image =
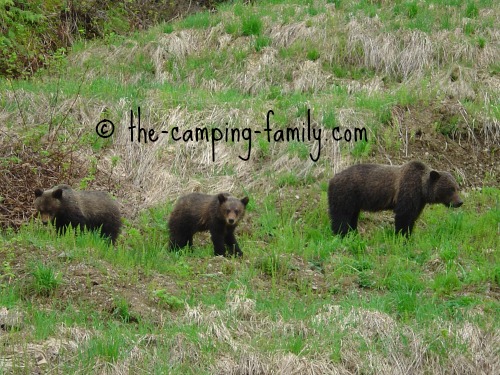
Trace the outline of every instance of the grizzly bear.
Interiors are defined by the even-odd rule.
[[[44,191],[40,189],[35,190],[35,199],[34,204],[37,211],[40,215],[43,223],[47,224],[49,221],[55,225],[58,234],[64,233],[68,226],[78,227],[82,230],[99,230],[102,237],[110,239],[114,245],[116,241],[122,224],[120,212],[117,204],[107,193],[98,191],[78,191],[74,190],[68,185],[61,184]]]
[[[360,210],[370,211],[393,210],[395,214],[395,232],[400,233],[407,237],[411,234],[414,224],[426,204],[442,203],[447,206],[460,207],[463,203],[458,193],[459,188],[457,182],[449,172],[439,172],[431,169],[421,162],[417,161],[412,161],[400,166],[395,166],[371,164],[361,164],[352,166],[336,175],[330,180],[328,190],[329,212],[333,234],[345,236],[349,230],[356,230]]]
[[[169,222],[170,242],[169,247],[171,250],[183,248],[188,244],[191,248],[193,244],[193,235],[198,232],[210,230],[211,238],[213,243],[215,256],[220,255],[226,256],[231,255],[242,256],[242,252],[236,240],[234,233],[236,227],[244,216],[246,207],[249,201],[248,197],[240,199],[233,197],[226,193],[221,193],[217,195],[209,195],[198,193],[192,193],[180,198],[176,204],[170,216]]]

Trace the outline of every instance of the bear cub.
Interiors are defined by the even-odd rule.
[[[214,254],[226,256],[230,255],[243,256],[242,252],[236,240],[234,233],[236,227],[244,216],[246,207],[249,201],[248,197],[241,199],[233,197],[226,193],[221,193],[217,195],[209,195],[198,193],[192,193],[180,198],[176,204],[170,216],[168,224],[170,233],[170,241],[169,248],[172,250],[183,248],[188,244],[191,248],[193,244],[193,235],[198,232],[209,230],[214,248]]]
[[[64,233],[68,226],[78,227],[82,230],[100,230],[101,236],[110,239],[114,245],[121,229],[121,217],[118,205],[107,193],[98,191],[78,191],[74,190],[68,185],[61,184],[47,190],[36,189],[34,205],[44,224],[50,222],[55,225],[58,234]]]
[[[371,164],[361,164],[352,166],[334,176],[330,181],[328,191],[329,212],[333,234],[345,236],[349,230],[356,230],[360,210],[370,211],[393,210],[395,214],[395,232],[407,236],[411,234],[415,222],[419,216],[426,204],[432,204],[441,203],[447,206],[460,207],[463,203],[458,193],[459,189],[457,182],[449,172],[434,171],[420,161],[412,161],[400,166],[395,166]]]

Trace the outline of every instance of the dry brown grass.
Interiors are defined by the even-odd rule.
[[[186,323],[194,323],[207,330],[199,337],[203,341],[216,342],[227,347],[223,354],[216,359],[212,367],[213,373],[232,374],[347,374],[381,372],[389,374],[464,373],[496,373],[500,365],[500,361],[495,355],[499,342],[499,334],[485,333],[477,326],[469,322],[456,326],[437,321],[427,330],[417,332],[409,326],[401,324],[385,313],[357,308],[348,309],[335,305],[327,305],[309,320],[284,322],[281,318],[273,319],[255,310],[255,302],[247,297],[245,287],[229,292],[226,308],[219,310],[200,306],[187,308],[184,318]],[[259,343],[266,343],[266,337],[283,338],[283,345],[289,336],[303,338],[305,346],[301,355],[278,350],[270,352],[261,349]],[[472,357],[463,354],[459,347],[448,353],[448,359],[442,360],[430,347],[431,340],[440,340],[444,331],[471,350]],[[342,339],[340,354],[342,361],[331,362],[329,340],[333,332],[348,332]],[[369,349],[362,351],[360,342]]]
[[[50,367],[58,363],[63,363],[70,358],[74,357],[88,341],[93,336],[93,332],[81,328],[75,327],[70,328],[63,326],[59,326],[56,337],[51,337],[39,343],[31,343],[15,344],[2,351],[0,359],[0,369],[8,373],[18,373],[23,370],[27,373],[39,373],[45,371]]]
[[[305,22],[298,22],[285,25],[274,25],[270,28],[269,33],[272,40],[272,44],[275,48],[279,48],[288,47],[297,41],[306,41],[314,39],[314,35],[318,33],[318,29],[314,27],[308,27]]]
[[[395,33],[388,33],[381,30],[383,25],[378,19],[372,18],[371,19],[355,20],[350,21],[347,26],[348,40],[348,53],[351,60],[356,66],[360,64],[385,74],[402,77],[402,79],[407,79],[412,75],[419,75],[433,63],[433,45],[429,36],[425,33],[418,31],[406,31]]]
[[[331,83],[330,79],[332,75],[324,73],[320,61],[315,61],[315,62],[307,60],[295,71],[293,73],[293,81],[288,92],[301,92],[316,93],[325,89]]]
[[[226,304],[220,309],[206,305],[186,306],[183,314],[170,316],[169,326],[198,326],[196,340],[180,332],[172,336],[160,334],[134,335],[126,339],[117,359],[111,360],[99,356],[92,362],[80,362],[90,340],[94,338],[102,340],[100,332],[73,326],[60,325],[53,336],[39,343],[15,344],[1,353],[0,365],[4,371],[53,371],[77,365],[78,373],[123,374],[149,371],[151,365],[156,363],[173,368],[177,366],[220,374],[352,374],[369,373],[404,374],[456,374],[497,373],[500,368],[498,352],[500,337],[497,331],[485,331],[469,319],[461,323],[444,322],[439,319],[429,322],[427,327],[413,327],[397,320],[383,312],[355,307],[345,307],[333,304],[325,305],[306,319],[284,319],[278,313],[273,315],[259,310],[245,286],[228,290]],[[289,340],[301,339],[302,349],[297,354],[287,349]],[[442,356],[431,347],[448,347],[446,357]],[[332,340],[333,335],[340,335],[341,340]],[[339,352],[333,360],[332,350]],[[449,347],[450,340],[457,343]],[[29,332],[29,325],[22,331]],[[213,348],[208,353],[204,348]],[[276,347],[269,351],[269,345]]]

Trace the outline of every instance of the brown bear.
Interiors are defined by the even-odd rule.
[[[393,210],[395,214],[395,232],[407,236],[411,234],[414,224],[426,204],[442,203],[447,206],[460,207],[463,203],[458,193],[459,188],[457,182],[449,172],[439,172],[431,169],[421,162],[417,161],[412,161],[400,166],[395,166],[371,164],[361,164],[352,166],[336,175],[330,180],[328,190],[329,212],[333,234],[345,236],[349,230],[356,230],[359,212],[363,210],[370,211]]]
[[[169,222],[170,242],[169,248],[172,250],[182,248],[188,245],[192,247],[194,234],[201,231],[210,231],[212,241],[214,248],[214,254],[223,256],[232,255],[242,256],[242,252],[236,240],[234,233],[236,227],[244,216],[246,207],[249,201],[248,197],[240,199],[233,197],[226,193],[221,193],[217,195],[209,195],[198,193],[192,193],[180,198],[176,204],[170,216]]]
[[[35,208],[40,215],[43,223],[47,224],[50,220],[56,227],[58,234],[64,233],[68,226],[78,227],[82,230],[100,230],[101,236],[108,238],[115,244],[122,224],[120,212],[117,204],[107,193],[98,191],[78,191],[74,190],[68,185],[61,184],[44,191],[40,189],[35,189]]]

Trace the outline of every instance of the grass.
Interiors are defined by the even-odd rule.
[[[14,151],[0,161],[4,181],[18,174],[7,172],[9,167],[31,171],[30,190],[49,163],[54,148],[43,148],[51,141],[85,173],[70,180],[76,186],[111,190],[124,208],[125,224],[116,248],[91,233],[56,235],[54,230],[29,219],[32,207],[31,190],[12,195],[1,185],[0,205],[26,192],[21,229],[7,229],[0,234],[0,322],[6,331],[0,336],[0,372],[168,373],[177,374],[241,373],[334,372],[373,373],[387,372],[430,373],[468,369],[472,372],[494,373],[500,280],[499,250],[500,195],[496,165],[498,137],[498,95],[493,84],[499,71],[495,33],[499,7],[489,1],[434,1],[372,2],[274,0],[247,5],[240,1],[220,4],[216,13],[203,12],[129,36],[109,35],[105,41],[79,42],[70,53],[29,80],[10,82],[0,79],[1,133],[6,135],[2,150],[10,150],[18,139],[24,149],[41,148],[39,163],[28,163]],[[465,185],[465,205],[456,211],[439,206],[426,207],[409,241],[394,235],[391,213],[362,213],[358,232],[341,239],[330,234],[326,193],[330,176],[357,161],[403,163],[411,157],[450,171]],[[176,198],[186,191],[225,192],[251,196],[246,215],[236,234],[245,255],[243,259],[215,259],[208,233],[195,236],[195,248],[169,253],[167,220]],[[269,109],[275,111],[269,122],[274,132],[304,125],[310,109],[312,127],[323,131],[321,157],[314,163],[308,154],[318,155],[318,142],[307,138],[297,141],[268,141],[265,133],[252,133],[252,151],[248,163],[237,158],[248,154],[249,142],[217,142],[214,163],[210,142],[174,142],[166,136],[148,144],[130,143],[129,112],[141,105],[141,126],[160,130],[207,128],[264,130]],[[114,136],[104,140],[95,136],[95,124],[106,117],[116,125]],[[367,139],[358,142],[332,141],[332,130],[343,136],[357,128],[367,129]],[[44,353],[47,363],[38,363],[32,352]]]
[[[21,272],[31,272],[40,293],[14,297],[12,291],[23,290],[22,280],[14,279],[0,289],[0,298],[8,307],[25,311],[27,323],[36,327],[23,341],[48,342],[54,337],[79,343],[76,347],[66,344],[68,352],[77,354],[63,358],[67,372],[85,368],[92,372],[115,366],[143,366],[148,363],[160,369],[171,368],[174,373],[188,371],[212,372],[226,367],[225,356],[242,359],[241,345],[256,363],[279,369],[279,360],[284,354],[301,358],[310,366],[340,366],[346,358],[357,357],[364,369],[374,365],[361,359],[368,353],[376,358],[398,346],[400,361],[412,361],[418,348],[433,362],[439,357],[444,368],[450,359],[465,361],[470,349],[460,331],[466,327],[477,327],[475,333],[484,339],[499,328],[493,312],[499,308],[497,300],[487,291],[498,286],[498,234],[490,230],[499,220],[499,189],[470,193],[466,205],[456,212],[442,207],[427,207],[419,221],[413,237],[408,242],[392,234],[392,225],[376,214],[360,219],[361,232],[341,240],[331,235],[324,202],[301,212],[300,199],[277,203],[278,197],[274,195],[255,203],[240,231],[240,243],[245,252],[245,260],[212,258],[209,239],[201,234],[196,237],[194,250],[171,254],[164,246],[168,237],[162,218],[172,208],[150,210],[143,213],[132,228],[128,226],[115,249],[89,233],[59,237],[34,223],[25,226],[17,233],[3,233],[2,247],[16,256],[5,258]],[[56,248],[66,248],[70,254],[64,258],[58,258]],[[31,262],[43,254],[51,266]],[[132,229],[140,231],[144,250],[140,250],[137,236]],[[309,195],[315,188],[308,184],[302,194]],[[42,301],[49,304],[43,310],[33,307]],[[165,314],[169,318],[159,325],[155,321]],[[320,352],[329,360],[314,360]],[[256,228],[246,235],[245,227]],[[483,315],[474,314],[479,307]],[[76,340],[78,331],[83,338]],[[96,291],[87,295],[86,289]]]
[[[60,274],[51,267],[47,266],[42,263],[38,263],[34,265],[33,264],[31,273],[32,275],[32,280],[28,288],[34,291],[34,293],[41,295],[48,296],[54,293],[54,292],[61,283],[61,278]]]

